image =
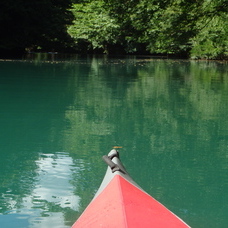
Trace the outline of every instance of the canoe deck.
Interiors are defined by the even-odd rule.
[[[189,226],[164,206],[144,191],[132,181],[130,177],[126,178],[128,175],[118,158],[113,158],[114,163],[120,165],[121,169],[118,171],[112,172],[109,166],[106,175],[100,188],[94,198],[79,218],[71,228],[96,228],[100,227],[107,228],[137,228],[141,227],[146,228],[185,228]]]

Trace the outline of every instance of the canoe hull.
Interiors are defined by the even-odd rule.
[[[118,158],[111,159],[122,168],[120,170],[113,173],[109,167],[106,173],[106,175],[100,188],[92,201],[83,213],[75,223],[72,228],[98,227],[113,228],[136,228],[140,227],[147,228],[184,228],[189,227],[187,224],[152,197],[140,188],[129,176]]]

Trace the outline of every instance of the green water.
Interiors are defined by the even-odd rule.
[[[123,163],[135,181],[145,190],[184,220],[194,228],[226,228],[228,223],[228,180],[227,176],[228,166],[228,67],[226,63],[210,62],[198,62],[171,60],[146,60],[134,58],[115,59],[99,58],[87,58],[56,61],[16,61],[0,62],[0,228],[46,228],[50,227],[63,228],[70,227],[87,205],[98,188],[107,166],[101,161],[101,156],[108,153],[112,146],[124,146],[120,151]]]

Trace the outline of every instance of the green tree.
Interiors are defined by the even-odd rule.
[[[110,17],[107,12],[104,8],[104,2],[101,0],[96,0],[83,3],[73,4],[73,8],[72,11],[74,15],[75,19],[72,25],[68,27],[68,31],[72,38],[75,40],[76,48],[81,51],[84,49],[89,50],[95,50],[99,49],[106,53],[108,52],[108,46],[115,44],[117,42],[119,33],[118,30],[119,26],[116,22],[116,20]]]
[[[228,2],[223,0],[219,0],[217,1],[205,1],[203,7],[203,14],[197,22],[196,27],[198,31],[195,37],[191,39],[192,44],[191,57],[195,59],[197,58],[216,59],[223,59],[228,57],[228,16],[227,12],[228,6]]]
[[[193,37],[196,33],[194,28],[197,18],[199,17],[198,12],[201,2],[195,1],[180,0],[172,1],[168,0],[164,1],[153,0],[131,1],[126,0],[124,5],[122,1],[116,0],[109,0],[106,4],[110,14],[112,17],[117,18],[117,21],[120,25],[121,29],[121,43],[128,52],[138,51],[138,47],[142,47],[153,53],[172,53],[176,54],[181,53],[187,53],[190,48],[189,38]]]
[[[137,50],[139,33],[137,32],[141,32],[141,28],[135,28],[132,22],[133,18],[133,16],[137,10],[137,6],[140,1],[138,0],[128,1],[130,0],[121,0],[123,1],[115,0],[109,0],[105,2],[105,7],[107,11],[111,17],[116,19],[117,23],[119,26],[119,33],[118,42],[124,49],[127,53],[136,52]]]

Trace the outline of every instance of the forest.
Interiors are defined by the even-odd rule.
[[[228,0],[181,0],[41,0],[37,1],[25,0],[1,0],[0,5],[0,25],[1,29],[0,44],[0,57],[3,58],[15,54],[20,54],[28,52],[48,52],[77,53],[82,54],[93,53],[114,55],[121,54],[128,54],[168,56],[175,56],[184,58],[199,59],[228,59]]]

